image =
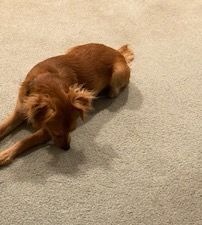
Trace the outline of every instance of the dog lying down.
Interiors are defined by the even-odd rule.
[[[0,126],[0,140],[4,137],[24,121],[30,123],[35,130],[35,133],[17,142],[12,146],[0,153],[0,165],[5,165],[9,163],[19,154],[32,147],[46,142],[52,139],[55,145],[66,150],[70,148],[70,134],[76,127],[79,116],[83,119],[85,114],[91,109],[92,100],[105,88],[109,88],[108,96],[112,98],[117,96],[122,89],[128,85],[130,76],[130,70],[129,65],[133,60],[133,52],[125,45],[116,50],[101,44],[87,44],[85,45],[77,46],[70,49],[66,54],[53,57],[39,63],[33,67],[20,87],[17,103],[14,111]]]

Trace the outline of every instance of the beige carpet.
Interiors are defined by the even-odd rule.
[[[9,167],[0,169],[0,225],[58,225],[62,224],[81,225],[202,225],[202,0],[194,0],[81,0],[0,0],[0,6],[0,116],[1,120],[14,108],[18,87],[30,68],[39,61],[51,56],[63,53],[68,47],[83,43],[94,42],[104,43],[116,48],[128,42],[134,48],[136,55],[129,89],[125,91],[114,101],[103,99],[95,103],[96,111],[89,116],[89,120],[72,134],[72,150],[65,152],[51,145],[46,145],[20,157]],[[28,134],[24,127],[21,132],[12,134],[0,143],[1,150]]]

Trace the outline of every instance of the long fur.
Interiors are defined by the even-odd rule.
[[[88,112],[92,109],[92,102],[101,91],[106,88],[109,90],[108,97],[116,97],[124,87],[128,85],[130,77],[130,71],[129,64],[134,60],[134,54],[127,44],[116,50],[101,44],[87,44],[71,48],[66,54],[50,58],[43,61],[34,66],[27,75],[19,91],[19,95],[15,110],[0,126],[0,139],[4,137],[16,127],[24,121],[30,122],[37,132],[23,139],[4,151],[0,153],[0,165],[8,164],[17,155],[29,148],[52,139],[56,146],[66,149],[70,148],[70,134],[76,127],[76,123],[79,117],[84,118],[84,114]]]

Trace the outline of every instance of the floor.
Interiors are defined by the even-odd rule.
[[[202,29],[202,0],[126,0],[102,0],[98,1],[88,0],[20,0],[0,0],[0,110],[0,120],[6,117],[14,108],[18,89],[26,74],[36,63],[51,56],[61,54],[74,45],[92,42],[98,42],[117,48],[128,42],[135,52],[135,61],[132,66],[131,82],[128,88],[115,100],[101,99],[95,102],[95,111],[91,112],[86,123],[80,125],[72,135],[72,148],[67,153],[50,144],[39,147],[18,158],[9,166],[0,169],[0,220],[2,225],[26,225],[37,224],[50,225],[54,224],[93,225],[202,225],[202,219]],[[29,134],[25,126],[21,131],[13,133],[0,143],[0,150],[5,149],[19,139]]]

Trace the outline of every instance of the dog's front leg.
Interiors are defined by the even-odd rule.
[[[30,148],[43,143],[44,143],[51,139],[50,138],[49,134],[44,130],[42,129],[40,129],[33,134],[22,140],[17,142],[12,146],[5,150],[1,152],[0,153],[0,166],[3,165],[9,164],[15,157],[24,151]]]
[[[23,112],[22,111],[22,107],[20,103],[18,101],[16,107],[14,111],[11,115],[0,124],[0,140],[10,133],[10,132],[18,126],[25,120],[25,116]]]

